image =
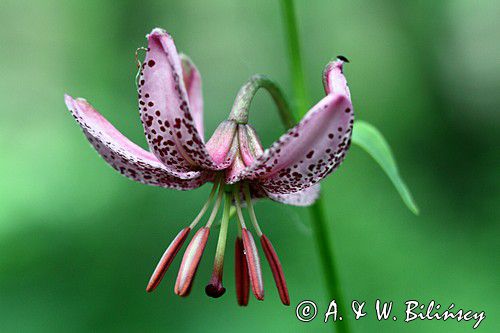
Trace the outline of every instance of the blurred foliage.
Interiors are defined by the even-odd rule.
[[[419,210],[411,193],[403,179],[401,177],[394,157],[388,143],[380,132],[372,125],[364,121],[357,120],[354,124],[352,138],[352,143],[356,144],[367,152],[379,165],[384,171],[391,181],[406,205],[414,214],[419,215]]]
[[[144,35],[157,25],[166,28],[175,38],[178,48],[191,56],[203,75],[207,134],[227,115],[240,85],[252,74],[263,73],[278,81],[289,96],[291,91],[278,1],[154,1],[53,1],[1,0],[0,5],[0,67],[0,147],[4,161],[0,169],[0,332],[166,331],[313,331],[328,329],[319,317],[310,325],[296,321],[293,308],[301,299],[313,299],[326,308],[322,282],[305,210],[264,201],[255,206],[262,226],[278,250],[289,284],[292,307],[281,306],[268,267],[265,263],[266,301],[251,300],[248,309],[235,306],[232,246],[236,227],[230,225],[225,280],[227,295],[217,300],[207,298],[203,292],[212,267],[216,236],[210,238],[191,296],[183,300],[172,293],[178,259],[155,294],[148,294],[143,290],[159,256],[180,228],[188,224],[210,189],[182,193],[137,184],[122,177],[106,165],[90,147],[64,106],[63,92],[88,98],[114,125],[139,144],[145,146],[136,107],[134,50],[145,43]],[[441,304],[486,311],[487,318],[480,327],[481,332],[498,332],[498,276],[499,192],[498,162],[500,87],[499,1],[458,0],[424,1],[374,0],[296,1],[309,95],[316,100],[322,97],[321,72],[324,65],[339,53],[352,60],[346,70],[358,119],[367,120],[383,132],[395,154],[403,176],[419,203],[421,214],[416,218],[404,206],[381,169],[357,147],[352,148],[343,166],[322,186],[346,299],[373,301],[378,298],[396,301],[396,311],[402,314],[404,300],[437,301]],[[472,324],[461,322],[377,322],[373,314],[352,324],[356,332],[469,332]],[[282,133],[270,98],[259,93],[252,107],[251,121],[267,145]]]

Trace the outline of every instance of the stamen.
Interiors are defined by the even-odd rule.
[[[240,223],[240,228],[246,228],[242,212],[240,200],[240,184],[238,183],[237,182],[233,188],[233,193],[235,204],[236,211],[238,219],[238,220]]]
[[[193,280],[207,242],[210,231],[208,227],[202,227],[194,236],[184,254],[177,278],[174,291],[178,296],[186,296],[189,294]]]
[[[247,261],[249,272],[249,274],[252,290],[253,293],[258,300],[264,300],[264,291],[262,275],[260,261],[257,249],[253,238],[250,232],[246,228],[242,228],[242,238],[244,247],[244,251]]]
[[[237,301],[240,306],[244,306],[248,305],[250,284],[249,277],[248,265],[246,257],[242,237],[242,228],[246,228],[242,212],[240,200],[240,186],[237,182],[233,188],[233,194],[237,216],[239,222],[238,227],[238,235],[235,241],[235,279],[236,287]]]
[[[260,238],[261,244],[268,262],[272,271],[273,277],[275,281],[279,294],[281,300],[284,305],[290,305],[290,300],[287,287],[286,282],[280,261],[271,243],[264,233]]]
[[[208,285],[206,286],[205,291],[208,296],[216,298],[220,297],[224,294],[226,290],[222,285],[223,271],[224,256],[227,236],[229,217],[231,205],[231,195],[226,193],[225,198],[223,214],[221,224],[214,263],[214,267],[211,279]]]
[[[261,237],[262,233],[257,221],[254,209],[251,200],[251,196],[248,183],[244,183],[243,189],[248,210],[250,218],[258,236]]]
[[[248,305],[249,297],[249,287],[250,289],[248,266],[245,256],[243,242],[241,236],[241,228],[239,228],[239,234],[235,241],[235,277],[236,289],[237,301],[240,306],[244,306]]]
[[[223,189],[224,185],[222,181],[220,183],[219,190],[216,201],[213,208],[210,216],[205,227],[208,228],[210,228],[215,219],[219,209],[220,205],[221,204],[224,192]]]
[[[190,227],[192,230],[201,219],[207,210],[212,201],[214,196],[217,189],[221,184],[221,177],[217,176],[211,191],[207,200],[202,208],[199,213],[190,225]]]
[[[180,231],[171,243],[164,253],[157,265],[150,279],[146,289],[147,292],[152,292],[159,284],[164,276],[166,271],[169,267],[185,241],[192,228],[188,227]]]
[[[211,191],[207,200],[204,205],[201,209],[199,213],[190,225],[190,226],[180,231],[165,251],[163,255],[157,265],[148,283],[146,290],[148,292],[152,292],[158,286],[165,274],[167,270],[173,261],[186,239],[189,233],[196,225],[203,216],[208,208],[212,201],[216,191],[220,184],[221,177],[217,176]]]

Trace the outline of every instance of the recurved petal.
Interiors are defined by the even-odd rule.
[[[139,82],[139,108],[148,143],[155,156],[168,167],[178,172],[187,172],[198,169],[220,169],[226,167],[214,163],[206,149],[193,117],[184,79],[181,62],[172,38],[164,31],[160,29],[154,29],[148,36],[148,51],[142,67]]]
[[[317,183],[333,171],[341,164],[350,145],[353,120],[353,111],[351,101],[344,95],[330,94],[325,97],[307,113],[300,123],[286,133],[259,157],[253,164],[238,175],[228,180],[229,184],[244,179],[249,179],[259,183],[269,192],[275,194],[289,194],[301,191]]]
[[[132,142],[123,135],[84,99],[73,99],[70,95],[65,95],[65,103],[72,114],[81,127],[88,140],[101,156],[115,169],[125,176],[139,182],[150,185],[186,190],[196,188],[212,178],[211,174],[198,172],[178,173],[175,175],[168,169],[151,153],[143,149]]]
[[[239,145],[240,151],[243,162],[247,166],[251,165],[255,159],[262,155],[263,151],[262,145],[254,129],[250,125],[246,124],[238,124]]]
[[[346,58],[340,55],[336,60],[329,63],[325,68],[323,72],[323,81],[324,87],[326,94],[333,94],[344,95],[351,99],[350,91],[345,77],[343,73],[343,66],[345,62],[348,62]]]
[[[222,122],[221,122],[210,139],[206,144],[206,147],[213,161],[218,164],[229,163],[231,162],[238,147],[237,146],[238,140],[234,141],[237,125],[234,121],[227,120]]]
[[[317,184],[298,192],[287,194],[272,193],[272,192],[264,190],[269,198],[275,201],[285,204],[296,206],[308,206],[312,204],[319,198],[320,190],[320,184]]]
[[[194,120],[195,126],[202,140],[204,141],[203,105],[202,86],[201,76],[197,68],[192,61],[187,55],[181,53],[180,55],[182,66],[183,78],[188,96],[191,114]]]

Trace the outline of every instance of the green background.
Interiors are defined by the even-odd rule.
[[[174,263],[156,292],[147,295],[144,288],[160,255],[178,231],[192,220],[208,194],[209,186],[187,193],[151,187],[126,180],[105,164],[91,148],[62,102],[64,92],[87,98],[121,131],[144,147],[145,143],[136,107],[134,50],[146,44],[145,34],[158,25],[173,34],[178,49],[190,55],[203,75],[207,135],[227,116],[239,86],[253,73],[264,73],[278,81],[288,96],[292,95],[280,5],[278,1],[42,1],[2,0],[0,4],[0,263],[0,332],[168,331],[207,332],[262,331],[331,331],[319,315],[311,324],[300,323],[295,317],[295,305],[305,298],[315,300],[323,313],[328,303],[306,209],[288,207],[265,200],[255,206],[262,227],[273,242],[284,266],[293,306],[282,307],[267,263],[263,263],[267,297],[263,303],[252,298],[247,309],[236,306],[232,261],[235,224],[231,222],[225,274],[226,296],[216,300],[205,296],[204,287],[210,277],[217,234],[212,233],[190,297],[182,300],[172,292],[180,257]],[[404,301],[414,299],[428,303],[432,298],[445,307],[454,302],[457,308],[487,311],[479,332],[499,332],[499,192],[500,23],[500,2],[494,0],[364,1],[296,1],[309,95],[314,102],[323,96],[321,73],[324,65],[339,53],[352,60],[345,70],[350,86],[357,118],[371,122],[385,134],[422,212],[418,218],[409,212],[380,168],[359,147],[352,147],[343,166],[322,184],[344,298],[367,301],[368,316],[351,324],[354,332],[471,332],[473,322],[403,321]],[[269,96],[261,93],[252,105],[251,120],[266,146],[278,138],[283,131]],[[373,317],[375,299],[393,300],[398,321],[379,322]]]

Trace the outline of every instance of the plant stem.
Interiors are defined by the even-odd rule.
[[[248,117],[250,105],[255,95],[260,88],[266,89],[273,99],[278,109],[279,115],[282,121],[288,128],[293,126],[295,120],[286,100],[279,86],[270,79],[262,75],[254,75],[240,88],[231,111],[229,118],[241,124],[246,124],[248,121]]]
[[[329,296],[329,301],[335,299],[337,304],[338,313],[343,317],[343,321],[337,321],[334,326],[339,333],[348,333],[350,331],[347,319],[347,312],[341,291],[339,278],[337,274],[333,252],[333,247],[329,235],[329,230],[323,203],[321,196],[309,209],[311,217],[314,235],[321,261],[324,276],[324,280]],[[309,103],[306,92],[298,34],[294,5],[293,0],[282,0],[282,11],[288,43],[291,72],[294,91],[295,118],[299,119],[306,113]]]
[[[288,48],[289,58],[292,75],[292,80],[294,96],[294,105],[295,109],[305,113],[308,108],[308,99],[304,76],[300,46],[299,41],[296,16],[293,0],[282,0],[282,14],[284,21]]]
[[[347,311],[340,287],[340,281],[337,272],[335,259],[334,257],[332,244],[329,235],[329,228],[327,228],[327,222],[323,202],[321,198],[320,198],[309,208],[311,217],[313,229],[321,261],[324,274],[324,281],[330,297],[329,301],[335,299],[338,311],[343,318],[343,320],[335,323],[338,332],[346,333],[350,332],[347,315]]]

